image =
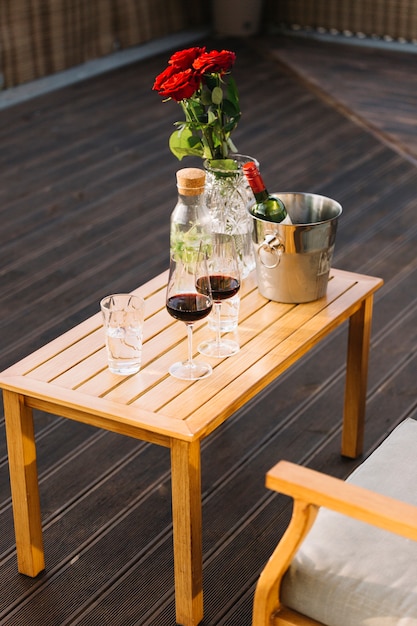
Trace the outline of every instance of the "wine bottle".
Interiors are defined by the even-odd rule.
[[[251,214],[255,217],[268,221],[285,224],[292,224],[291,220],[281,199],[277,197],[270,195],[266,188],[258,168],[254,162],[248,162],[243,165],[243,170],[254,195],[256,201],[250,209]]]

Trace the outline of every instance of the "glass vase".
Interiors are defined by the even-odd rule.
[[[206,204],[211,216],[211,227],[213,232],[233,234],[238,255],[241,278],[245,278],[255,267],[255,259],[252,239],[253,221],[247,207],[255,202],[254,196],[243,172],[242,165],[248,161],[253,161],[258,165],[257,160],[245,155],[233,154],[230,158],[212,161],[208,160],[204,162],[206,173]]]

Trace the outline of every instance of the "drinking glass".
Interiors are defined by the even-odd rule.
[[[130,375],[140,371],[142,350],[142,340],[144,317],[144,301],[142,297],[128,293],[126,294],[113,294],[102,299],[100,303],[105,331],[108,365],[111,372],[121,375]]]
[[[202,319],[211,313],[213,303],[207,265],[207,253],[200,244],[200,249],[194,254],[177,254],[171,258],[166,300],[166,307],[169,314],[176,319],[182,321],[186,324],[188,339],[188,360],[174,363],[169,369],[169,373],[174,377],[186,380],[197,380],[208,376],[213,372],[210,364],[193,360],[193,326],[194,322]]]
[[[221,233],[213,233],[211,247],[208,258],[208,269],[214,307],[214,313],[217,319],[216,328],[216,335],[214,339],[202,342],[198,347],[199,352],[207,356],[219,358],[227,357],[236,354],[239,350],[239,343],[233,340],[221,338],[221,303],[237,294],[240,288],[240,277],[237,252],[233,235]]]

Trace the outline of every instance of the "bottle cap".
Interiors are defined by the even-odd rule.
[[[266,191],[266,188],[264,182],[257,166],[254,162],[246,162],[242,167],[247,180],[251,188],[254,193],[260,193]]]
[[[205,171],[198,168],[184,168],[176,172],[178,190],[180,194],[191,196],[200,195],[204,192],[206,174]]]
[[[252,178],[259,175],[259,170],[255,162],[249,161],[251,162],[244,163],[242,167],[245,174],[248,178]]]

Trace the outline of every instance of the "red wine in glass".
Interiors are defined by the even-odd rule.
[[[231,356],[239,351],[239,345],[236,341],[229,339],[223,339],[221,336],[220,324],[221,302],[230,298],[237,294],[240,288],[240,278],[236,248],[234,239],[231,235],[223,233],[213,233],[210,250],[208,257],[208,267],[209,277],[215,313],[217,318],[216,331],[216,335],[215,339],[203,341],[198,347],[199,351],[204,355],[219,358]],[[200,291],[198,283],[196,288]]]
[[[199,293],[183,293],[174,295],[167,298],[166,306],[169,313],[174,318],[184,322],[193,322],[198,321],[209,315],[212,309],[212,301],[204,295]]]
[[[240,286],[238,278],[229,275],[219,274],[210,275],[210,283],[212,292],[213,300],[215,301],[219,301],[230,298],[237,294],[239,290]]]
[[[171,258],[166,297],[166,309],[172,317],[185,323],[187,329],[188,343],[188,360],[177,362],[170,366],[169,372],[172,376],[185,380],[196,380],[210,375],[212,371],[210,364],[193,359],[192,337],[193,333],[193,324],[209,315],[213,305],[207,262],[207,255],[201,244],[194,254],[188,254],[184,255],[179,252]]]

